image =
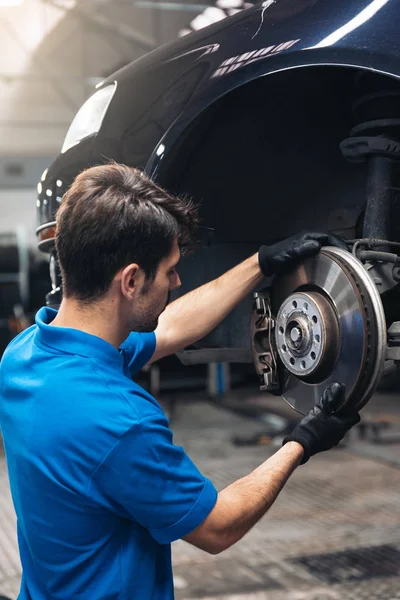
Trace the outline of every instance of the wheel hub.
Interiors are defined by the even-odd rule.
[[[298,292],[289,296],[281,306],[276,319],[275,336],[278,353],[285,367],[292,373],[302,378],[316,376],[323,370],[327,370],[328,363],[332,368],[334,359],[337,354],[338,344],[338,325],[336,316],[332,307],[329,302],[322,294],[314,292]]]

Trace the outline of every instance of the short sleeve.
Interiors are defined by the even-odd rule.
[[[204,477],[185,452],[182,447],[174,445],[172,432],[164,415],[160,413],[145,419],[131,428],[118,442],[92,476],[90,488],[90,498],[97,499],[100,504],[126,518],[137,521],[140,525],[147,529],[155,540],[162,544],[170,543],[185,536],[203,522],[215,505],[217,498],[217,492],[211,481]]]
[[[154,332],[144,333],[132,332],[125,341],[121,344],[120,349],[124,351],[129,369],[133,373],[140,371],[145,364],[149,361],[155,352],[156,344],[156,337]]]

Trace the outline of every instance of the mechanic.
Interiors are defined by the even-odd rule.
[[[176,270],[182,250],[189,246],[197,223],[197,213],[191,202],[169,195],[139,171],[122,165],[112,164],[90,168],[79,175],[65,195],[57,214],[56,246],[62,274],[63,298],[59,311],[44,307],[37,313],[36,323],[10,343],[1,362],[0,419],[17,522],[20,554],[23,570],[20,600],[80,599],[89,600],[165,600],[174,598],[170,543],[180,538],[214,555],[236,543],[269,509],[294,469],[313,455],[337,445],[349,428],[360,420],[358,414],[335,414],[335,408],[342,402],[344,390],[339,383],[326,389],[320,402],[283,442],[283,447],[257,469],[218,493],[211,481],[201,474],[182,448],[174,445],[169,423],[157,401],[131,379],[143,366],[194,343],[212,330],[266,276],[284,273],[328,244],[343,245],[343,241],[324,233],[307,233],[267,247],[218,278],[168,304],[169,293],[181,284]]]

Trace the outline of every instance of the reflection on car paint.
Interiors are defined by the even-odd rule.
[[[243,0],[217,0],[214,6],[207,6],[203,12],[198,15],[183,29],[179,33],[179,37],[185,36],[193,32],[204,28],[214,23],[236,14],[254,6],[255,2],[246,2]],[[271,0],[267,0],[269,3]]]
[[[188,51],[173,57],[167,61],[165,62],[172,62],[177,60],[185,56],[186,56],[200,52],[202,50],[204,50],[204,52],[200,54],[197,58],[201,58],[204,56],[218,51],[220,47],[220,44],[216,43],[214,44],[210,44],[205,46],[201,46],[197,48]]]
[[[271,55],[275,55],[289,49],[301,40],[299,38],[294,40],[290,40],[282,43],[273,45],[229,58],[223,61],[211,76],[213,78],[222,76],[239,68],[246,66],[251,63],[261,60]]]
[[[310,49],[327,47],[332,45],[368,21],[380,10],[387,4],[389,0],[373,0],[372,2],[352,19],[344,25],[326,37],[318,43],[310,48]]]
[[[260,32],[264,22],[264,18],[265,12],[269,7],[276,3],[276,0],[266,0],[262,3],[261,8],[261,21],[258,28],[256,32],[252,37],[253,40],[259,33]]]

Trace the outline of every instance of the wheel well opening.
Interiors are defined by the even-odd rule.
[[[159,176],[160,183],[173,192],[188,194],[201,203],[201,215],[205,225],[215,228],[217,238],[224,242],[259,242],[288,235],[304,228],[324,228],[354,235],[354,229],[363,209],[365,198],[365,165],[349,164],[341,153],[340,142],[348,136],[354,122],[353,105],[356,99],[360,76],[374,77],[381,87],[399,85],[397,81],[385,76],[366,73],[355,68],[330,66],[312,66],[285,71],[263,77],[232,91],[208,108],[194,120],[165,161]]]

